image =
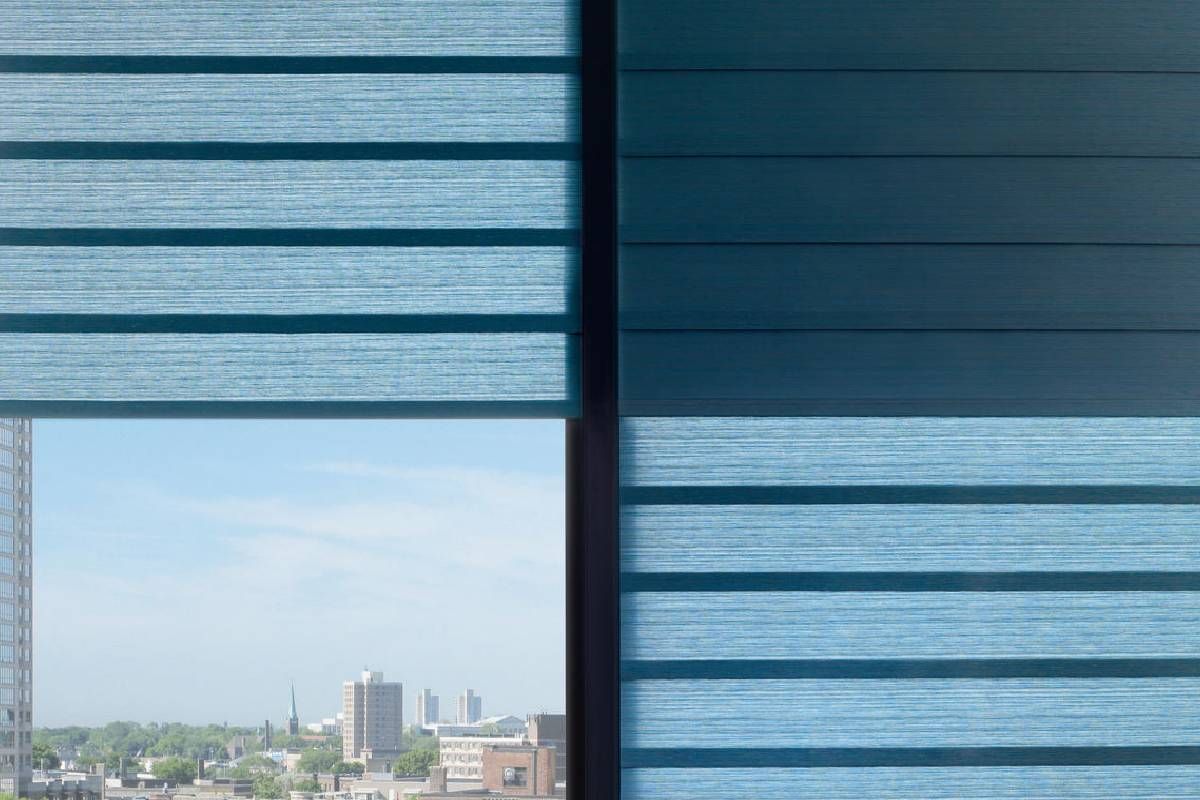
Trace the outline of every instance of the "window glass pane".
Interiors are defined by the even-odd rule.
[[[204,725],[220,724],[221,747],[275,763],[318,749],[315,771],[268,768],[280,791],[316,771],[330,781],[328,757],[358,762],[369,772],[420,777],[431,763],[445,765],[449,778],[504,791],[503,768],[517,769],[515,788],[563,797],[567,765],[565,738],[565,538],[562,422],[38,420],[35,599],[56,613],[39,615],[32,628],[39,729],[107,752],[104,725],[120,720],[179,719],[168,728],[136,722],[125,758],[139,761],[138,750],[161,750],[177,740],[210,742]],[[308,635],[334,629],[339,641],[374,641],[369,669],[309,657]],[[30,629],[22,601],[0,601],[0,640],[23,646]],[[273,720],[272,747],[265,746],[262,729],[237,716],[274,693],[289,716]],[[468,621],[470,645],[413,651],[411,641],[444,638],[447,619]],[[295,678],[296,718],[291,717],[291,677],[229,668],[257,661],[288,664]],[[391,608],[399,602],[402,636],[361,605],[368,596]],[[226,754],[200,753],[212,778],[243,774]],[[230,635],[232,648],[204,644]],[[18,697],[26,688],[18,662]],[[146,645],[115,646],[124,639]],[[529,757],[541,753],[536,771]]]

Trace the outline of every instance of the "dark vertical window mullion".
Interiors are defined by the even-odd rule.
[[[580,417],[567,422],[568,547],[567,551],[568,635],[567,662],[569,790],[574,800],[616,800],[620,796],[619,721],[620,697],[619,672],[617,319],[616,0],[580,0],[581,72],[581,270]]]

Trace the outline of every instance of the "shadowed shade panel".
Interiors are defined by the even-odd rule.
[[[1193,110],[1200,101],[1200,73],[1171,74],[994,72],[925,72],[672,71],[626,73],[623,80],[625,113],[621,124],[625,156],[725,155],[999,156],[1200,156],[1200,139]]]
[[[1091,414],[1119,415],[1178,415],[1200,412],[1200,374],[1194,367],[1200,357],[1200,335],[1195,331],[979,331],[975,330],[703,331],[635,331],[623,333],[622,412],[631,415],[863,415],[872,414],[1017,416]]]
[[[719,797],[932,799],[1193,797],[1200,759],[1200,728],[1195,723],[1200,576],[1195,534],[1200,506],[1200,314],[1200,164],[1195,111],[1200,94],[1200,8],[1173,0],[1005,0],[746,0],[620,0],[620,346],[624,800]]]
[[[1200,248],[1190,246],[1014,245],[912,245],[832,244],[724,245],[687,244],[683,245],[627,245],[622,249],[621,322],[626,330],[813,330],[832,329],[939,330],[955,329],[1014,330],[1200,330],[1200,308],[1192,299],[1200,293]]]
[[[1033,0],[1009,0],[1003,3],[920,0],[898,3],[887,0],[752,0],[734,5],[722,0],[622,0],[619,48],[624,69],[700,69],[723,70],[775,69],[952,70],[994,70],[1197,71],[1200,67],[1200,14],[1191,4],[1169,0],[1141,0],[1137,4],[1114,0],[1062,0],[1049,4]]]
[[[1025,243],[1200,244],[1194,209],[1200,204],[1200,163],[1190,159],[1125,158],[1099,159],[1009,157],[1003,159],[950,157],[889,157],[628,158],[622,170],[621,238],[627,243],[852,243]]]

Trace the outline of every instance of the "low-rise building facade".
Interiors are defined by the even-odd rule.
[[[567,779],[567,731],[565,714],[537,713],[527,717],[527,737],[531,745],[553,747],[556,751],[556,782],[565,783]]]
[[[482,785],[485,791],[520,797],[547,797],[554,795],[556,779],[555,749],[551,747],[538,747],[530,745],[491,745],[483,748],[481,753]]]
[[[521,745],[524,741],[524,737],[520,735],[514,736],[451,736],[439,737],[439,763],[446,768],[446,777],[450,780],[468,780],[477,781],[482,780],[483,772],[482,752],[485,747]]]

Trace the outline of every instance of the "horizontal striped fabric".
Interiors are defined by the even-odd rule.
[[[631,417],[624,420],[622,445],[623,741],[626,797],[718,797],[745,792],[764,797],[1171,797],[1199,774],[1200,724],[1190,709],[1200,685],[1200,569],[1196,533],[1200,495],[1200,420],[1176,418],[823,418]],[[1114,786],[1137,787],[1147,793],[1108,794]]]
[[[621,539],[623,796],[628,800],[1004,800],[1200,798],[1200,268],[1199,7],[1174,1],[752,0],[622,0],[619,22]]]
[[[570,416],[578,412],[574,370],[578,322],[578,112],[577,13],[567,0],[480,2],[341,0],[321,3],[169,0],[42,3],[0,1],[0,365],[0,407],[10,414]]]

